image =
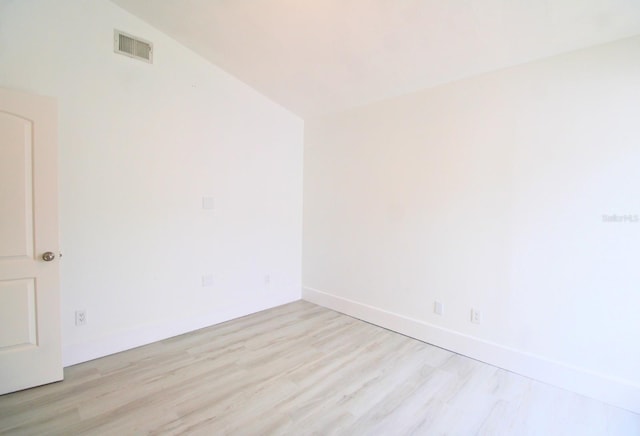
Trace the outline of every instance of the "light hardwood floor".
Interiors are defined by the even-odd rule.
[[[0,397],[0,434],[117,434],[233,434],[242,435],[291,434],[399,435],[403,434],[508,435],[640,435],[640,416],[491,366],[397,334],[304,301],[300,301],[226,323],[65,369],[66,381]]]

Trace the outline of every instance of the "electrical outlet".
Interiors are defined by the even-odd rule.
[[[268,274],[264,276],[264,283],[266,287],[270,286],[271,281],[271,277],[270,274]]]
[[[481,324],[482,320],[482,312],[476,309],[471,309],[471,322],[475,324]]]
[[[439,301],[435,301],[434,304],[434,313],[438,315],[443,316],[444,314],[444,305],[443,303]]]
[[[207,274],[202,276],[202,286],[205,287],[209,287],[213,286],[214,278],[213,279],[213,274]]]
[[[77,310],[75,313],[75,325],[78,326],[82,326],[86,325],[87,321],[86,311],[84,310]]]

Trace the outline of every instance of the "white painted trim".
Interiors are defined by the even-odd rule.
[[[299,295],[293,298],[289,297],[279,299],[271,298],[267,301],[263,300],[250,303],[244,303],[195,318],[191,318],[124,331],[90,343],[76,344],[63,347],[63,366],[65,367],[88,361],[134,348],[207,327],[295,301],[300,300]]]
[[[640,414],[640,386],[627,380],[611,377],[607,375],[546,358],[542,356],[515,349],[395,313],[305,286],[302,291],[302,299],[397,332],[422,341],[519,374],[546,383],[626,409]]]

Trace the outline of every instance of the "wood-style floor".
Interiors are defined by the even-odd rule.
[[[205,329],[65,369],[65,381],[0,397],[0,434],[48,435],[105,434],[146,434],[263,435],[267,434],[422,435],[640,435],[640,415],[558,389],[429,345],[312,304],[300,301]]]

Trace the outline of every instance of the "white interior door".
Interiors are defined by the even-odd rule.
[[[61,350],[58,247],[57,146],[57,112],[55,100],[0,88],[0,394],[61,380],[63,376]]]

